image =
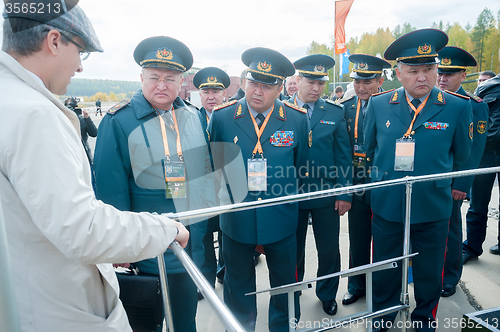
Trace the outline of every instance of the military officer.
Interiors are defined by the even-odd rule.
[[[478,167],[481,159],[486,141],[486,131],[488,127],[488,105],[478,97],[469,92],[465,92],[461,84],[466,78],[466,69],[468,66],[475,67],[477,63],[473,56],[466,51],[460,48],[452,46],[447,46],[438,52],[440,60],[438,67],[438,71],[437,86],[443,91],[447,90],[470,98],[472,108],[473,124],[473,143],[468,161],[457,170],[463,170],[474,169]],[[461,210],[462,202],[470,190],[474,176],[469,177],[460,177],[453,180],[452,187],[453,207],[450,219],[444,270],[443,277],[443,284],[442,297],[448,297],[456,293],[456,286],[461,277],[463,265],[462,256],[462,223]]]
[[[204,175],[211,171],[208,150],[198,113],[184,104],[178,96],[182,83],[182,75],[193,63],[192,55],[188,47],[178,40],[168,37],[161,36],[148,38],[139,43],[134,52],[134,59],[142,68],[141,78],[142,88],[130,100],[115,106],[106,114],[101,123],[95,150],[95,162],[97,186],[97,198],[121,210],[137,212],[144,211],[161,213],[178,212],[208,207],[207,200],[212,199],[216,196],[205,181]],[[166,251],[165,256],[174,327],[176,331],[196,331],[195,317],[197,306],[197,292],[196,287],[183,267],[170,249]],[[203,261],[203,252],[192,251],[192,243],[201,243],[206,230],[206,221],[200,228],[197,223],[190,226],[192,237],[186,249],[195,261]],[[159,274],[156,258],[133,263],[144,273]]]
[[[421,29],[409,33],[394,41],[386,50],[384,56],[386,60],[396,60],[398,65],[396,73],[403,86],[395,90],[373,95],[369,101],[365,120],[365,139],[367,162],[373,162],[370,177],[373,182],[437,173],[450,172],[467,162],[472,141],[472,110],[468,97],[441,91],[435,87],[437,77],[438,53],[447,43],[448,37],[444,32],[434,29]],[[417,331],[435,331],[437,306],[440,298],[448,224],[452,208],[451,179],[441,179],[430,182],[415,183],[413,187],[410,236],[412,251],[419,253],[412,260],[416,308],[412,311],[411,319]],[[392,186],[372,190],[371,197],[374,262],[402,255],[404,242],[405,186]],[[373,299],[374,311],[400,304],[401,295],[401,263],[398,268],[375,272],[373,278]],[[373,322],[375,331],[385,331],[395,319],[396,312],[378,318]]]
[[[194,86],[200,90],[200,94],[202,106],[199,111],[200,119],[206,138],[207,142],[209,141],[207,128],[214,108],[219,105],[223,104],[226,94],[226,90],[230,83],[230,79],[227,73],[220,68],[212,67],[206,67],[197,72],[193,79]],[[205,276],[213,286],[216,278],[223,278],[224,272],[224,266],[222,254],[222,235],[219,226],[219,217],[215,216],[208,220],[208,226],[206,235],[204,238],[203,245],[206,252],[206,261],[204,262],[205,270],[209,272]],[[218,241],[219,243],[219,262],[216,262],[213,239],[213,232],[219,231]]]
[[[345,123],[343,107],[321,98],[326,83],[328,79],[328,69],[333,68],[335,62],[333,58],[327,55],[316,54],[304,57],[294,62],[295,66],[299,73],[299,83],[297,93],[291,97],[290,102],[307,110],[310,123],[313,142],[311,146],[307,174],[303,182],[304,192],[310,192],[331,189],[352,184],[349,139]],[[339,231],[340,217],[350,209],[352,199],[348,194],[336,197],[330,197],[300,202],[299,217],[297,229],[297,271],[299,281],[303,280],[305,266],[305,247],[309,212],[312,216],[312,222],[318,255],[318,265],[317,276],[319,277],[340,271]],[[337,311],[336,294],[338,289],[339,277],[318,281],[316,285],[316,295],[322,302],[324,311],[329,315],[334,315]]]
[[[364,145],[364,121],[369,98],[374,94],[383,91],[381,87],[384,80],[382,76],[383,69],[391,67],[390,63],[380,58],[363,54],[351,54],[348,59],[355,64],[350,76],[353,80],[353,84],[355,95],[340,102],[344,107],[346,121],[351,145],[351,158],[353,166],[353,185],[369,183],[366,165],[366,155]],[[348,213],[349,245],[349,269],[370,263],[371,255],[371,209],[369,192],[353,194],[352,206]],[[344,295],[342,301],[344,305],[352,304],[365,295],[366,287],[366,280],[365,275],[359,275],[348,278],[348,290]]]
[[[295,72],[293,64],[279,52],[265,48],[251,48],[242,53],[242,61],[248,67],[246,79],[245,98],[227,104],[215,109],[209,124],[209,130],[214,164],[221,159],[217,155],[225,152],[217,151],[213,144],[224,142],[240,149],[244,160],[245,186],[248,190],[243,202],[249,202],[299,193],[301,167],[305,167],[309,154],[309,122],[304,110],[297,106],[277,99],[283,87],[283,80]],[[296,282],[296,233],[298,213],[298,203],[293,203],[224,214],[220,216],[220,223],[223,234],[223,254],[226,267],[224,282],[224,301],[247,330],[254,330],[257,312],[255,296],[244,296],[256,289],[253,256],[256,245],[263,245],[269,270],[270,284],[273,287]],[[269,307],[269,331],[289,331],[287,299],[286,294],[271,296]],[[296,310],[296,318],[298,318],[298,294],[295,294]]]

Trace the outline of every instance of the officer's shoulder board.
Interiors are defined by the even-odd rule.
[[[333,105],[337,107],[343,108],[344,106],[340,104],[341,101],[339,100],[338,102],[334,102],[330,100],[326,99],[325,102],[328,104]]]
[[[196,111],[199,111],[199,108],[195,105],[186,100],[183,100],[183,101],[186,105],[187,106],[192,109]]]
[[[391,92],[392,92],[397,89],[390,89],[390,90],[378,92],[374,94],[371,95],[371,97],[372,97],[385,94]]]
[[[215,111],[225,108],[234,104],[238,102],[238,100],[232,100],[230,101],[229,101],[220,105],[217,106],[212,110]]]
[[[339,100],[340,105],[341,104],[354,98],[355,96],[355,94],[352,95],[346,98],[341,98],[343,99]]]
[[[474,94],[468,91],[466,91],[466,94],[472,99],[479,103],[483,101],[481,98]]]
[[[471,99],[467,96],[463,96],[465,95],[458,94],[454,92],[448,91],[450,90],[445,90],[446,93],[462,98],[467,100]]]
[[[299,107],[299,106],[292,103],[288,101],[283,101],[284,104],[289,107],[293,109],[303,113],[307,113],[307,110],[305,108]]]
[[[121,101],[110,108],[107,112],[109,114],[113,115],[118,112],[118,111],[122,109],[130,103],[130,100],[123,100]]]

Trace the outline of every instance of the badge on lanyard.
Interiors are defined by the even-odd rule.
[[[354,144],[353,164],[353,166],[358,167],[365,167],[366,163],[366,154],[364,150],[364,146],[361,144]]]
[[[415,140],[410,137],[405,137],[397,140],[396,141],[395,159],[394,170],[397,171],[413,171],[414,169]]]
[[[186,198],[185,175],[185,164],[182,162],[167,162],[165,159],[164,166],[165,171],[166,191],[166,198]]]
[[[263,158],[256,158],[254,159],[248,159],[247,170],[248,168],[248,191],[267,191],[267,159]]]

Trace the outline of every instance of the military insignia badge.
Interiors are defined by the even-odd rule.
[[[207,78],[207,83],[217,83],[217,78],[213,76],[211,76]]]
[[[390,124],[390,122],[391,121],[387,120],[386,125],[387,128],[389,128]]]
[[[449,123],[433,122],[426,122],[423,124],[426,129],[442,130],[446,130],[449,126]]]
[[[159,48],[156,55],[157,59],[167,60],[171,60],[173,57],[172,51],[168,49],[164,48]]]
[[[358,69],[364,70],[368,70],[368,64],[364,62],[359,62],[358,65]]]
[[[314,72],[321,73],[325,73],[325,67],[322,65],[316,65],[314,68]]]
[[[443,58],[441,61],[441,65],[447,66],[451,65],[452,62],[450,58]]]
[[[420,45],[417,50],[417,53],[421,55],[426,55],[431,53],[432,49],[431,45],[427,43],[423,43],[425,44]]]
[[[334,121],[320,120],[320,123],[330,125],[335,125],[335,122]]]
[[[285,119],[285,114],[282,106],[280,106],[278,114],[279,114],[280,119],[286,120]]]
[[[312,131],[311,129],[308,136],[309,140],[309,147],[313,146],[312,145]]]
[[[118,111],[123,108],[131,102],[128,100],[122,100],[122,101],[110,108],[110,109],[106,112],[110,114],[114,114]]]
[[[395,91],[392,97],[391,101],[394,102],[398,100],[398,93],[399,92]]]
[[[262,61],[264,62],[259,62],[257,68],[259,70],[267,73],[271,71],[272,69],[272,64],[267,62],[268,61]]]
[[[471,122],[469,126],[469,138],[472,139],[473,139],[473,123]]]
[[[439,102],[443,103],[444,101],[444,100],[442,92],[439,92],[437,98]]]
[[[235,118],[242,116],[242,108],[241,104],[239,106],[238,104],[237,112],[236,110]]]
[[[236,135],[233,139],[233,142],[236,144],[238,142],[238,138]]]
[[[269,138],[270,142],[273,146],[284,147],[288,147],[294,144],[294,132],[292,131],[277,131]]]
[[[478,121],[477,126],[477,130],[479,134],[484,134],[486,132],[486,128],[487,122],[485,121]]]

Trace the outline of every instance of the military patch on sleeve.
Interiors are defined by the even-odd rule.
[[[120,110],[126,106],[130,103],[130,100],[122,100],[122,101],[115,105],[110,108],[107,112],[108,114],[112,114],[113,115]]]
[[[469,126],[469,138],[472,139],[473,139],[473,123],[471,122]]]
[[[479,134],[484,134],[486,132],[487,122],[485,121],[478,121],[477,124],[477,130]]]
[[[477,102],[482,102],[483,100],[481,98],[474,94],[468,91],[466,93],[469,97]]]
[[[446,90],[445,91],[445,92],[458,97],[468,100],[471,99],[467,96],[461,95],[462,94],[457,94],[457,93]]]
[[[301,112],[303,113],[307,113],[307,110],[294,104],[287,101],[284,101],[284,104],[291,108]]]
[[[215,107],[214,107],[213,111],[216,111],[224,108],[234,104],[238,102],[238,100],[233,100],[222,104]]]

